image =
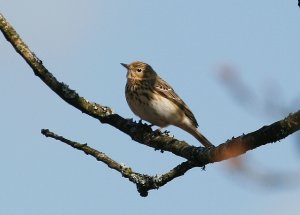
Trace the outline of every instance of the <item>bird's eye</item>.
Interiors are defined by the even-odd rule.
[[[138,67],[137,72],[141,72],[143,70],[139,68]]]

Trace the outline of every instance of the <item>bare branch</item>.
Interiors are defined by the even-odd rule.
[[[58,81],[43,65],[42,61],[37,58],[34,53],[30,50],[10,24],[6,20],[0,13],[0,29],[6,38],[30,66],[38,77],[50,88],[66,102],[83,112],[97,119],[102,123],[106,123],[111,125],[130,136],[134,140],[140,143],[156,149],[168,151],[176,155],[189,160],[179,165],[169,172],[157,178],[132,172],[130,168],[125,169],[131,173],[126,177],[132,180],[141,177],[140,181],[137,184],[139,191],[145,196],[148,190],[157,188],[165,184],[169,181],[183,174],[191,168],[198,166],[203,167],[207,164],[220,161],[244,154],[248,151],[256,148],[260,146],[278,141],[299,130],[300,128],[300,111],[290,115],[286,118],[251,133],[234,138],[214,148],[194,147],[183,141],[179,141],[163,133],[153,132],[150,126],[140,123],[136,123],[131,120],[125,119],[111,110],[111,108],[94,103],[89,101],[83,97],[79,96],[76,92],[63,83]],[[118,170],[124,175],[124,168],[121,168],[119,164],[107,157],[102,153],[94,150],[85,145],[79,144],[76,148],[84,151],[90,154],[95,153],[96,158],[102,157],[104,162],[111,168]],[[144,183],[146,179],[151,182]],[[66,141],[68,145],[72,142]],[[63,141],[62,136],[59,140]]]
[[[273,80],[272,85],[264,85],[266,91],[263,93],[256,94],[252,88],[246,84],[240,75],[240,72],[236,70],[233,66],[225,65],[218,71],[218,77],[223,83],[230,94],[232,94],[234,99],[241,105],[251,113],[260,114],[259,118],[268,116],[270,117],[287,115],[299,102],[296,97],[291,104],[285,104],[284,99],[280,85]],[[267,184],[274,187],[295,185],[299,175],[299,171],[286,172],[283,174],[273,170],[264,170],[261,172],[256,167],[252,160],[250,163],[244,156],[239,158],[233,159],[228,163],[230,170],[234,170],[235,173],[243,174],[246,179],[252,182],[256,182],[258,184]],[[295,142],[300,141],[300,133],[297,133],[294,137]],[[299,145],[295,146],[299,148]]]
[[[50,137],[60,141],[76,149],[80,150],[102,162],[106,164],[111,168],[121,173],[123,177],[127,178],[137,186],[138,191],[140,195],[144,197],[148,195],[148,191],[153,189],[157,189],[177,177],[181,176],[190,169],[196,166],[195,162],[187,161],[182,163],[163,175],[150,176],[148,175],[135,172],[129,167],[127,167],[123,164],[121,164],[115,161],[102,152],[99,151],[90,147],[86,144],[83,144],[69,140],[52,132],[47,129],[41,129],[41,133],[47,137]]]
[[[65,84],[59,81],[43,66],[42,61],[37,58],[34,53],[30,50],[10,24],[6,20],[0,13],[0,29],[6,38],[13,46],[16,50],[26,61],[31,67],[36,75],[59,96],[65,101],[83,112],[99,120],[103,123],[109,124],[113,126],[132,137],[132,139],[138,142],[151,147],[162,150],[169,151],[177,155],[187,159],[201,161],[206,164],[208,160],[213,162],[227,159],[232,156],[237,156],[249,150],[268,143],[277,141],[286,137],[299,129],[299,112],[295,113],[284,120],[276,122],[269,127],[265,127],[255,132],[241,136],[225,143],[214,149],[206,149],[192,146],[183,141],[179,141],[176,139],[161,133],[153,132],[150,126],[140,123],[136,123],[131,120],[125,119],[111,110],[111,108],[94,103],[89,101],[83,97],[79,96],[75,91],[71,89]],[[234,153],[228,152],[231,148]]]
[[[89,102],[86,98],[80,96],[73,90],[68,87],[68,85],[58,81],[44,66],[41,60],[38,59],[35,55],[22,40],[20,37],[10,24],[6,20],[0,13],[0,29],[6,38],[30,66],[33,70],[34,74],[38,76],[43,82],[65,101],[81,111],[99,120],[100,122],[109,124],[130,136],[134,140],[142,144],[161,150],[169,151],[179,156],[189,159],[191,150],[185,150],[191,146],[184,141],[180,141],[165,134],[152,131],[151,127],[146,124],[132,122],[132,120],[126,119],[115,113],[109,107],[103,106],[93,102]],[[191,147],[192,151],[198,148],[194,147]]]

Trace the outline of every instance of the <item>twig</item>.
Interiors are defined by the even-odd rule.
[[[148,195],[148,191],[153,189],[157,189],[175,178],[181,176],[190,169],[197,166],[194,162],[187,161],[177,166],[168,172],[162,175],[150,176],[145,174],[141,174],[133,171],[130,167],[127,167],[123,164],[121,164],[112,159],[102,152],[99,151],[90,147],[86,144],[83,144],[69,140],[52,132],[47,129],[41,129],[41,133],[47,137],[50,137],[60,141],[74,148],[82,151],[91,156],[104,163],[109,167],[121,173],[123,177],[127,178],[137,186],[137,189],[140,195],[144,197]]]
[[[83,112],[103,122],[111,125],[132,137],[132,139],[140,143],[156,149],[172,152],[174,154],[193,161],[197,161],[199,165],[204,165],[211,162],[219,161],[242,154],[249,150],[253,149],[262,145],[280,140],[291,134],[299,129],[299,111],[291,115],[286,119],[275,123],[250,134],[244,135],[222,144],[218,147],[211,149],[200,147],[194,147],[183,141],[180,141],[164,134],[158,134],[152,131],[151,127],[145,124],[140,123],[136,123],[131,120],[125,119],[111,110],[111,108],[89,101],[83,97],[79,96],[75,91],[71,89],[65,84],[59,81],[43,66],[42,61],[37,58],[34,53],[30,50],[10,24],[6,20],[0,13],[0,29],[6,38],[31,67],[36,75],[59,96],[65,101]]]
[[[40,78],[44,83],[66,102],[83,112],[97,119],[102,123],[106,123],[111,125],[130,136],[134,140],[142,144],[158,149],[172,152],[177,155],[180,156],[182,149],[191,146],[183,141],[179,141],[164,134],[158,134],[157,132],[153,132],[150,126],[140,123],[136,123],[129,119],[125,119],[119,115],[113,112],[111,108],[92,102],[90,102],[85,98],[78,95],[75,90],[69,88],[69,86],[62,82],[59,82],[44,66],[42,62],[28,47],[23,41],[11,25],[5,19],[1,13],[0,16],[0,29],[6,38],[29,65],[33,70],[34,74]]]
[[[145,180],[149,177],[149,183],[136,183],[140,192],[145,195],[144,191],[157,188],[165,184],[169,181],[183,174],[191,168],[196,166],[203,167],[207,164],[220,161],[241,155],[260,146],[278,141],[299,130],[300,128],[300,111],[290,115],[286,118],[251,133],[234,138],[214,148],[207,148],[191,146],[187,143],[163,134],[157,134],[157,132],[153,132],[150,126],[140,123],[136,123],[131,120],[125,119],[111,110],[111,108],[94,103],[89,101],[83,97],[79,96],[76,92],[63,83],[58,81],[43,65],[42,61],[30,50],[10,24],[6,20],[0,13],[0,29],[6,38],[30,66],[38,77],[50,88],[66,102],[85,113],[101,121],[100,122],[109,124],[127,134],[135,141],[153,148],[170,152],[189,160],[179,165],[169,172],[159,177],[158,179],[150,176],[134,173],[135,177],[145,176],[141,179]],[[88,149],[87,146],[80,145],[81,149]],[[117,164],[110,166],[115,169]],[[99,152],[101,156],[105,155]]]

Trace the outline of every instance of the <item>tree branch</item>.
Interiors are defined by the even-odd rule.
[[[290,115],[284,119],[267,126],[265,126],[258,130],[251,133],[234,138],[214,148],[205,148],[192,146],[183,141],[179,141],[163,133],[153,132],[150,126],[140,123],[136,123],[131,120],[125,119],[112,111],[109,107],[103,106],[93,102],[90,102],[63,83],[58,81],[43,65],[42,61],[30,50],[10,24],[6,20],[0,13],[0,29],[6,38],[29,65],[33,70],[34,74],[40,78],[44,83],[66,102],[83,112],[97,119],[102,123],[108,124],[127,134],[135,141],[153,148],[171,152],[176,155],[189,160],[179,165],[169,172],[161,176],[164,180],[162,182],[152,179],[152,186],[142,186],[142,191],[156,188],[163,185],[174,178],[183,174],[188,170],[196,166],[203,167],[207,164],[220,161],[244,154],[248,151],[256,148],[260,146],[278,141],[299,130],[300,128],[300,111]],[[81,145],[78,149],[88,149],[87,146]],[[112,163],[110,167],[116,169],[117,164]],[[137,189],[141,188],[140,182]],[[133,173],[140,177],[139,173]],[[124,172],[121,167],[120,172]],[[152,176],[142,175],[146,177]],[[106,163],[104,158],[103,162]]]
[[[90,147],[86,144],[83,144],[69,140],[52,132],[47,129],[42,129],[41,132],[44,135],[60,141],[74,148],[82,151],[91,156],[104,163],[109,167],[121,173],[123,177],[127,178],[137,186],[137,189],[141,196],[148,196],[148,191],[153,189],[157,189],[175,178],[183,175],[190,169],[196,166],[195,162],[187,161],[182,163],[163,175],[150,176],[148,175],[135,172],[129,167],[127,167],[123,164],[121,164],[115,161],[102,152],[99,151]]]
[[[42,62],[28,47],[9,23],[5,19],[1,13],[0,15],[0,29],[6,38],[29,65],[32,69],[35,75],[39,77],[44,83],[66,102],[83,112],[97,119],[102,123],[107,123],[127,134],[134,140],[145,145],[162,150],[170,151],[179,156],[180,156],[182,149],[190,146],[186,142],[177,140],[159,132],[153,132],[150,126],[140,123],[136,123],[129,119],[125,119],[119,115],[113,112],[111,108],[89,101],[83,97],[79,96],[75,91],[69,88],[69,86],[62,82],[60,82],[45,68]],[[165,143],[163,147],[161,145]]]

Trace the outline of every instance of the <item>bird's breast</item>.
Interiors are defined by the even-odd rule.
[[[182,119],[182,111],[179,111],[179,107],[171,100],[161,95],[152,88],[144,85],[140,85],[136,84],[136,85],[127,84],[125,92],[127,102],[132,111],[138,116],[142,119],[159,126],[164,127],[171,124],[175,124]]]

